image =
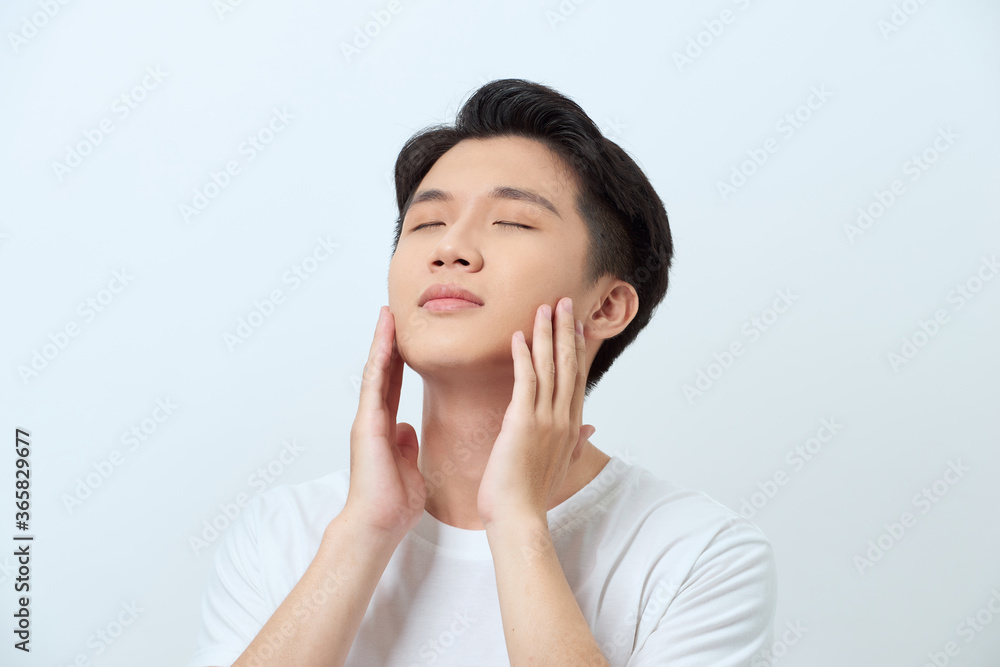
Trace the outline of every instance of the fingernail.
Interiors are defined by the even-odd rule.
[[[581,335],[583,334],[583,325],[581,320],[576,320],[575,327],[576,334]]]
[[[572,299],[568,297],[562,301],[562,308],[568,312],[572,312]]]
[[[552,313],[551,308],[548,304],[543,304],[542,308],[542,312],[543,316],[547,319],[551,318]]]

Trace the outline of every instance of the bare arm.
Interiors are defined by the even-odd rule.
[[[587,374],[585,329],[581,320],[574,321],[571,298],[561,298],[554,308],[545,303],[537,309],[530,349],[520,331],[510,339],[515,376],[512,397],[480,483],[476,504],[493,557],[505,641],[511,666],[608,667],[608,663],[569,585],[550,534],[547,515],[553,495],[594,427],[581,425]]]
[[[344,665],[376,586],[398,543],[397,539],[377,533],[352,520],[351,516],[342,512],[327,527],[316,556],[301,578],[232,667],[295,665],[299,667],[340,667]]]
[[[351,430],[351,459],[348,497],[341,512],[326,527],[316,554],[306,571],[232,666],[237,667],[344,665],[376,587],[394,551],[408,531],[418,523],[424,511],[426,487],[417,465],[418,443],[414,427],[395,421],[401,387],[404,364],[395,342],[394,319],[386,307],[382,307],[363,376],[358,411]],[[242,592],[256,597],[256,615],[243,613],[238,621],[229,621],[242,629],[262,616],[259,590]],[[227,592],[232,613],[247,611],[238,593]],[[232,633],[226,639],[230,648],[235,640]]]
[[[395,421],[403,373],[403,362],[396,347],[394,321],[387,308],[382,307],[363,376],[358,412],[351,430],[350,488],[344,509],[328,524],[313,562],[232,667],[270,666],[323,667],[344,665],[377,584],[399,542],[423,515],[426,489],[417,465],[418,443],[413,426]]]
[[[586,667],[607,667],[608,663],[588,625],[567,581],[550,535],[548,525],[544,518],[528,516],[522,519],[511,519],[487,524],[487,536],[493,556],[505,638],[511,666],[536,665]]]

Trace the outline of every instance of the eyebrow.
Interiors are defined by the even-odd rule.
[[[546,198],[534,192],[510,186],[496,186],[487,195],[492,199],[502,199],[523,201],[546,209],[562,219],[561,215],[554,205]],[[407,208],[407,213],[412,206],[419,203],[431,201],[449,202],[455,200],[452,194],[439,189],[422,190],[416,194]]]

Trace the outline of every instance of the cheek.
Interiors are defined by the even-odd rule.
[[[412,306],[404,306],[394,311],[395,335],[397,345],[400,350],[404,352],[409,349],[412,339],[420,339],[428,324],[427,319],[414,303]]]
[[[387,275],[387,291],[389,300],[388,304],[390,308],[397,307],[403,307],[410,298],[408,291],[415,289],[419,283],[408,277],[404,265],[397,261],[391,261]],[[415,294],[411,297],[415,301],[419,294]]]

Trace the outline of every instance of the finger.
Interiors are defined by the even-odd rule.
[[[572,424],[579,424],[582,420],[583,405],[585,397],[587,380],[586,355],[586,340],[583,331],[582,321],[577,321],[574,327],[574,336],[576,344],[577,364],[577,372],[575,378],[575,386],[570,411]],[[579,331],[578,332],[576,324],[578,324]]]
[[[388,374],[388,383],[386,403],[390,411],[389,415],[391,423],[395,423],[401,389],[404,365],[395,343],[395,319],[390,310],[386,312],[386,332],[385,337],[389,342],[390,354]]]
[[[400,456],[411,463],[416,467],[418,458],[419,448],[418,438],[416,434],[415,429],[412,425],[406,422],[401,422],[397,424],[396,437],[396,445]]]
[[[532,361],[532,354],[525,341],[522,332],[518,330],[512,337],[512,353],[514,364],[515,381],[512,396],[512,402],[517,406],[534,406],[537,384]]]
[[[551,413],[556,370],[553,358],[553,332],[551,307],[543,303],[536,311],[536,315],[531,353],[533,360],[533,366],[537,384],[535,392],[535,410]]]
[[[579,344],[578,337],[575,332],[575,321],[572,309],[572,300],[567,297],[558,301],[556,352],[558,361],[557,365],[556,380],[557,385],[553,402],[553,407],[556,415],[568,415],[571,426],[575,426],[579,423],[573,413],[575,392],[577,384],[579,359]],[[570,310],[566,310],[567,305]]]
[[[576,462],[582,454],[583,449],[583,445],[593,434],[597,429],[591,425],[583,425],[580,429],[580,433],[577,442],[571,455],[571,462]]]
[[[374,405],[378,405],[382,399],[382,384],[381,380],[383,359],[379,356],[382,348],[382,339],[380,335],[384,322],[386,309],[383,305],[380,310],[367,361],[363,371],[359,402],[359,409],[368,410]]]

